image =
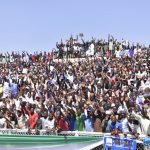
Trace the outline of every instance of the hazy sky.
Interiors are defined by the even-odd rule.
[[[20,51],[24,50],[31,51],[43,50],[50,51],[54,47],[56,42],[62,40],[60,39],[66,40],[72,33],[75,37],[78,33],[83,32],[85,36],[85,39],[89,39],[93,36],[97,38],[106,38],[109,33],[113,35],[117,38],[121,40],[122,38],[127,39],[134,42],[141,42],[148,45],[150,42],[150,0],[0,0],[0,51]]]

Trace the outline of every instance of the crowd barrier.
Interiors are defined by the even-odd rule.
[[[76,137],[81,136],[90,137],[99,137],[100,141],[94,144],[89,147],[89,146],[81,150],[99,150],[99,149],[103,150],[105,147],[105,140],[101,140],[106,137],[112,137],[110,133],[93,132],[77,131],[63,131],[59,133],[49,132],[49,134],[48,135],[46,130],[40,130],[39,132],[39,136],[48,136],[52,135],[67,136],[71,136]],[[34,130],[29,131],[28,129],[0,129],[0,135],[20,135],[24,136],[25,135],[32,135],[32,136],[36,135],[36,131]],[[146,139],[145,135],[140,135],[139,138],[139,140],[136,140],[136,149],[139,150],[150,150],[150,142],[148,140],[144,140]],[[128,134],[126,137],[127,140],[133,139],[134,137],[132,135]],[[119,138],[124,138],[124,135],[120,133]],[[108,150],[112,150],[114,149],[110,149]]]

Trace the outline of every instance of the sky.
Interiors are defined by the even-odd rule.
[[[75,37],[80,33],[84,33],[84,39],[87,40],[91,39],[92,36],[96,38],[107,38],[108,34],[111,34],[120,41],[122,38],[127,39],[132,42],[139,42],[144,44],[149,45],[150,41],[150,0],[0,0],[0,52],[13,51],[27,51],[31,52],[36,51],[50,51],[54,48],[57,41],[60,42],[61,38],[64,41],[69,38],[71,34]]]

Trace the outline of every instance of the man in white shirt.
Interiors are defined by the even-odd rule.
[[[116,57],[118,58],[122,57],[120,55],[120,50],[116,50],[118,51],[115,51]]]
[[[143,95],[141,94],[139,95],[138,95],[136,99],[136,103],[140,108],[141,110],[142,108],[142,107],[144,104],[145,99]]]
[[[122,132],[125,133],[129,133],[128,120],[126,115],[123,111],[121,115],[122,117],[121,121],[122,127]]]
[[[7,79],[5,79],[3,87],[3,97],[1,98],[5,98],[9,95],[10,89],[9,83]]]
[[[55,120],[52,114],[52,113],[49,114],[48,123],[48,129],[50,130],[54,130],[55,128]]]
[[[94,54],[94,46],[95,48],[94,43],[91,43],[89,47],[89,50],[87,50],[86,55],[89,56],[93,56]]]
[[[5,128],[6,126],[6,119],[4,118],[2,113],[0,111],[0,128]]]
[[[32,98],[31,93],[28,93],[26,97],[27,102],[31,104],[34,104],[33,97]]]
[[[48,113],[46,112],[44,112],[42,119],[41,117],[42,125],[42,129],[48,129]]]
[[[150,135],[150,120],[147,115],[147,111],[143,108],[142,109],[142,115],[139,115],[133,111],[132,114],[140,123],[142,131],[143,134],[146,135]]]
[[[128,118],[128,126],[131,133],[136,133],[141,134],[142,133],[141,128],[140,122],[133,116],[135,115],[130,115]]]
[[[67,76],[67,78],[72,84],[74,80],[74,77],[72,73],[73,72],[69,72]]]
[[[55,126],[55,120],[52,114],[50,113],[48,118],[48,116],[47,112],[44,112],[42,119],[41,117],[42,123],[42,129],[44,129],[53,130]]]

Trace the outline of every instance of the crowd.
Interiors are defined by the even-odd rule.
[[[9,128],[26,129],[44,129],[50,132],[55,131],[76,131],[99,132],[106,132],[114,134],[122,133],[127,134],[142,134],[150,136],[150,56],[149,49],[138,44],[136,45],[130,45],[130,43],[124,40],[120,42],[109,36],[108,42],[99,39],[97,43],[95,39],[90,42],[83,42],[84,51],[86,52],[85,59],[81,59],[72,61],[56,61],[53,57],[54,53],[36,53],[32,54],[15,52],[0,55],[0,128],[5,129]],[[79,50],[75,56],[74,49],[75,44],[73,50],[71,45],[69,46],[68,53],[65,52],[66,58],[75,57],[83,57]],[[57,42],[57,47],[59,50],[58,58],[64,58],[64,51]],[[89,52],[92,57],[86,57]],[[90,43],[89,46],[86,47],[86,43]]]
[[[57,42],[56,44],[56,48],[53,49],[54,54],[55,58],[67,59],[70,58],[82,58],[88,56],[104,56],[109,57],[109,55],[114,55],[117,57],[128,55],[128,52],[132,57],[133,53],[133,49],[134,49],[134,53],[137,53],[142,47],[146,47],[145,46],[139,43],[132,43],[132,44],[127,40],[122,39],[122,41],[121,42],[114,38],[113,36],[109,35],[107,41],[103,39],[97,39],[92,37],[91,40],[85,41],[83,38],[83,34],[81,33],[79,34],[80,38],[77,36],[75,39],[71,34],[71,37],[67,40],[63,42],[62,39],[60,43]],[[122,51],[123,50],[125,51]]]

